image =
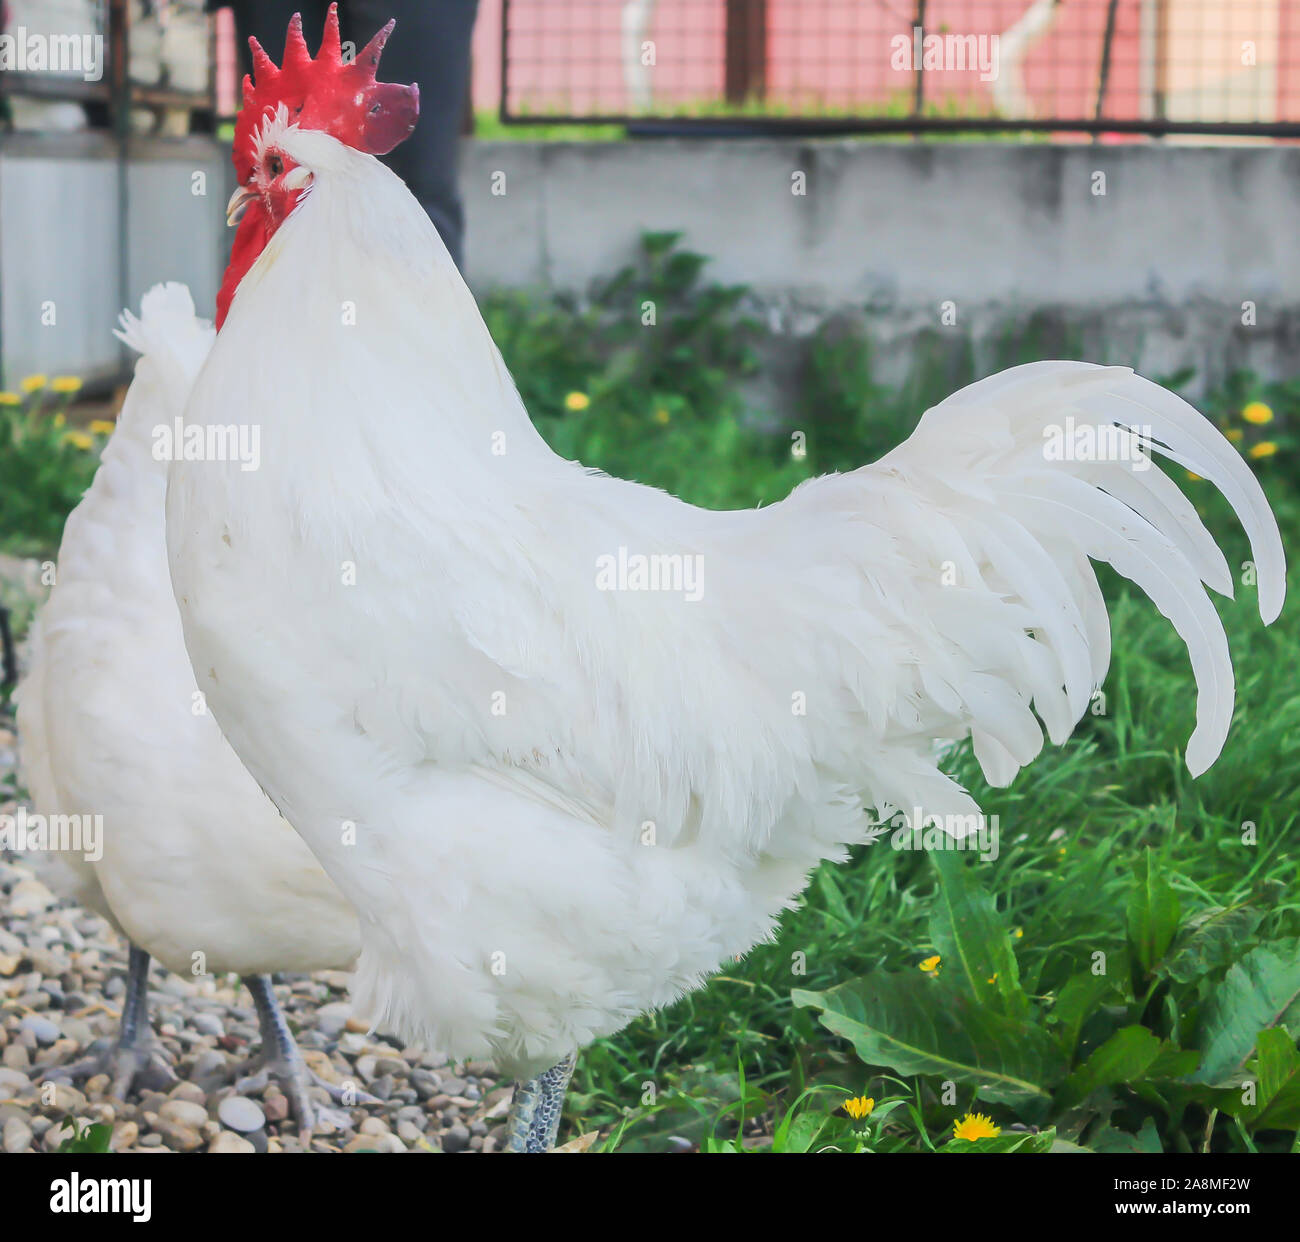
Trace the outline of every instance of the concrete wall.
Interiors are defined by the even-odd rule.
[[[1209,383],[1240,365],[1274,377],[1300,373],[1300,147],[818,142],[749,139],[591,144],[467,143],[462,170],[468,220],[468,276],[476,289],[525,286],[581,292],[628,260],[643,230],[681,229],[691,247],[713,257],[712,278],[751,285],[775,328],[798,338],[832,312],[859,311],[873,333],[884,378],[898,377],[911,364],[909,342],[926,330],[951,331],[989,349],[1006,328],[1037,312],[1060,324],[1063,350],[1097,360],[1134,363],[1155,376],[1192,364]],[[132,306],[156,279],[183,279],[209,314],[230,242],[222,211],[231,185],[226,151],[208,140],[133,142],[128,177],[128,271],[117,270],[117,166],[109,146],[70,135],[53,151],[47,141],[9,137],[0,146],[0,351],[8,383],[31,371],[92,373],[125,360],[110,333],[123,299]],[[58,326],[41,325],[41,306],[49,299],[58,307]],[[1241,326],[1245,301],[1256,303],[1257,327]],[[956,327],[941,326],[941,303],[955,307]],[[207,173],[207,194],[192,194],[194,172]],[[805,174],[807,194],[791,193],[794,173]],[[1098,172],[1106,174],[1105,195],[1092,193]]]
[[[469,143],[464,161],[470,283],[477,288],[523,285],[580,292],[627,261],[642,230],[681,229],[687,245],[714,258],[709,271],[717,280],[750,284],[775,324],[798,335],[829,312],[858,308],[898,369],[906,365],[905,343],[920,331],[942,327],[941,304],[954,304],[957,330],[985,342],[1033,312],[1057,313],[1083,353],[1096,360],[1135,363],[1157,376],[1191,364],[1209,381],[1240,365],[1274,376],[1300,372],[1300,148],[1275,146],[1167,146],[746,140],[646,140],[613,144]],[[1242,303],[1255,302],[1257,327],[1242,326]],[[791,192],[796,173],[806,174],[806,195]]]
[[[0,152],[0,361],[4,386],[15,387],[22,376],[38,372],[92,375],[113,370],[118,365],[119,345],[104,326],[115,322],[120,294],[116,253],[120,221],[117,162],[110,142],[95,135],[74,135],[51,144],[11,137]]]
[[[179,140],[131,139],[126,165],[125,265],[123,269],[120,164],[116,144],[103,134],[33,135],[6,135],[0,147],[0,384],[13,386],[25,375],[38,372],[75,374],[89,379],[113,377],[132,365],[128,353],[111,334],[122,305],[138,307],[141,294],[157,280],[178,280],[188,284],[201,313],[210,316],[230,245],[223,211],[233,183],[227,147],[202,137]]]

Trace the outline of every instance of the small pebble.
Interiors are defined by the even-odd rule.
[[[212,1140],[207,1149],[210,1154],[255,1154],[256,1149],[253,1143],[241,1135],[229,1130],[221,1130]]]
[[[31,1127],[18,1116],[12,1116],[4,1122],[2,1146],[5,1154],[17,1154],[26,1152],[30,1150],[34,1136]]]
[[[288,1098],[281,1094],[272,1095],[268,1093],[262,1100],[262,1109],[268,1123],[277,1123],[286,1120],[289,1115],[290,1108]]]
[[[173,1088],[170,1095],[173,1100],[184,1100],[202,1106],[206,1105],[206,1093],[195,1083],[182,1081]]]
[[[445,1152],[459,1152],[464,1150],[468,1147],[470,1140],[470,1132],[464,1125],[454,1124],[442,1136],[442,1147]]]
[[[206,1012],[200,1012],[193,1015],[189,1021],[194,1030],[203,1035],[219,1038],[225,1033],[223,1024],[216,1015]]]
[[[208,1114],[203,1106],[186,1099],[169,1099],[159,1110],[159,1118],[190,1128],[199,1129],[208,1121]]]
[[[46,1093],[42,1092],[42,1102],[49,1113],[60,1117],[69,1113],[81,1114],[87,1108],[87,1098],[80,1090],[66,1083],[53,1083],[52,1100],[46,1105]]]
[[[37,1043],[43,1046],[49,1046],[59,1039],[61,1033],[59,1027],[52,1021],[36,1013],[22,1019],[19,1024],[20,1031],[30,1032],[35,1038]]]
[[[261,1105],[250,1098],[239,1096],[229,1096],[218,1105],[218,1116],[222,1124],[235,1131],[246,1133],[262,1129],[266,1123],[266,1115]]]

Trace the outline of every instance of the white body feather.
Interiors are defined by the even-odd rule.
[[[168,549],[188,650],[230,742],[363,916],[358,1001],[411,1037],[462,1056],[490,1052],[525,1073],[675,997],[766,935],[819,859],[840,856],[870,823],[864,807],[968,814],[975,804],[938,766],[936,741],[972,735],[985,772],[1002,784],[1042,746],[1041,717],[1056,742],[1067,737],[1109,662],[1108,621],[1087,557],[1109,559],[1150,593],[1188,641],[1201,694],[1188,762],[1199,771],[1219,752],[1232,710],[1232,675],[1217,618],[1199,582],[1230,590],[1227,566],[1190,506],[1157,469],[1044,460],[1043,425],[1062,418],[1149,423],[1175,456],[1228,491],[1253,539],[1265,617],[1280,608],[1283,564],[1276,526],[1251,473],[1212,427],[1184,402],[1124,370],[1054,362],[1019,368],[972,386],[926,414],[911,440],[872,467],[803,484],[786,501],[761,511],[712,513],[556,458],[535,433],[472,300],[419,207],[387,169],[323,136],[280,127],[274,140],[315,177],[313,188],[249,273],[192,394],[187,420],[224,423],[235,408],[262,425],[263,468],[176,462],[168,489]],[[703,594],[597,589],[597,560],[620,552],[701,557]]]
[[[247,973],[348,967],[358,952],[357,918],[292,829],[284,822],[230,749],[211,714],[194,714],[195,679],[187,659],[167,569],[163,522],[167,464],[152,456],[152,429],[172,423],[212,342],[212,328],[196,318],[187,289],[167,284],[146,294],[140,320],[124,315],[124,339],[142,354],[119,421],[91,486],[67,522],[59,554],[57,584],[32,627],[29,671],[17,695],[24,776],[37,813],[103,816],[103,858],[92,863],[81,853],[51,852],[37,863],[56,890],[105,915],[135,943],[179,973],[190,974],[200,952],[205,971]]]

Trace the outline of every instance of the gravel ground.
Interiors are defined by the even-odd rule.
[[[153,965],[149,1011],[157,1040],[181,1081],[167,1093],[134,1090],[125,1102],[110,1099],[104,1074],[72,1086],[43,1082],[36,1066],[66,1065],[84,1056],[91,1042],[116,1033],[127,968],[127,946],[100,917],[57,900],[20,855],[0,852],[0,1128],[4,1153],[56,1150],[69,1135],[61,1129],[65,1118],[113,1125],[111,1149],[125,1151],[290,1152],[303,1150],[284,1095],[274,1084],[240,1098],[232,1085],[206,1091],[195,1081],[226,1080],[258,1047],[258,1028],[250,997],[234,976],[184,979]],[[484,1063],[451,1064],[448,1059],[373,1033],[350,1013],[345,972],[322,972],[278,981],[277,994],[309,1066],[326,1082],[354,1082],[381,1102],[347,1108],[348,1129],[324,1127],[312,1136],[310,1151],[491,1152],[500,1145],[511,1089]],[[15,741],[11,720],[0,720],[0,813],[13,813]],[[334,1108],[323,1089],[311,1089],[321,1104]]]

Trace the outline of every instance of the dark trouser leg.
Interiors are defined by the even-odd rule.
[[[282,63],[282,53],[290,20],[295,13],[301,13],[307,45],[314,56],[318,49],[328,6],[327,0],[231,0],[230,4],[235,18],[238,61],[241,81],[244,73],[251,71],[251,60],[246,40],[254,36],[276,64]]]
[[[344,35],[360,48],[390,17],[396,19],[397,27],[384,52],[380,72],[381,80],[418,84],[420,91],[420,117],[414,133],[383,160],[402,178],[429,215],[458,266],[462,266],[464,218],[458,183],[458,152],[470,74],[470,45],[478,0],[344,0],[340,8]]]

